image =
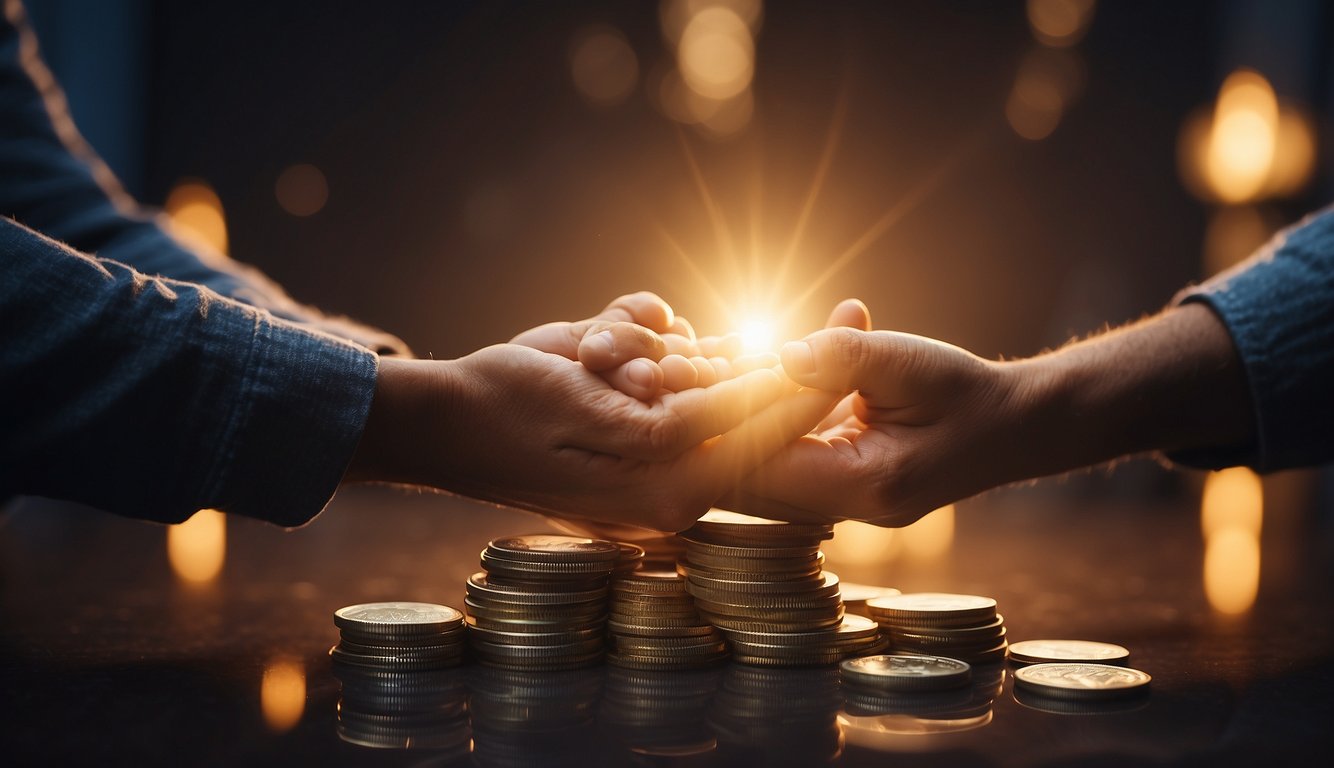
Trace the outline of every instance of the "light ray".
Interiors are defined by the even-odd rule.
[[[842,130],[847,110],[847,87],[842,87],[835,103],[824,145],[809,191],[799,214],[787,248],[775,272],[768,303],[773,304],[782,295],[788,273],[792,265],[809,220],[812,214],[841,139]]]
[[[931,194],[941,187],[953,174],[983,143],[980,133],[964,143],[962,148],[951,156],[939,167],[930,173],[924,181],[913,188],[890,208],[817,276],[786,310],[784,317],[788,317],[800,310],[822,286],[869,248],[891,228],[919,206]]]
[[[674,238],[668,233],[666,229],[659,225],[657,228],[660,235],[672,251],[681,261],[709,295],[724,316],[729,312],[730,305],[696,262]]]
[[[690,148],[684,132],[678,125],[677,131],[678,143],[700,196],[703,205],[713,227],[719,251],[726,261],[738,286],[742,283],[742,277],[737,260],[731,233],[721,209],[710,192],[694,154]]]

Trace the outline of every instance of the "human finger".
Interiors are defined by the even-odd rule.
[[[911,336],[886,332],[866,332],[848,328],[829,328],[813,333],[802,340],[785,343],[780,353],[785,373],[800,385],[845,392],[864,387],[892,376],[904,367],[906,361],[918,352]]]
[[[673,330],[675,323],[674,312],[667,302],[652,292],[642,291],[618,297],[610,303],[593,319],[634,323],[659,333],[665,333]]]
[[[680,355],[687,358],[699,354],[698,348],[694,340],[678,333],[673,332],[661,335],[665,348],[667,354],[673,354]]]
[[[842,301],[833,309],[825,324],[825,328],[848,327],[869,332],[872,328],[870,313],[864,302],[855,298],[849,298]]]
[[[696,340],[696,332],[692,325],[685,317],[677,315],[666,332],[681,336],[692,342]]]
[[[654,461],[671,459],[709,439],[728,432],[777,401],[786,389],[784,383],[774,370],[761,370],[707,387],[698,387],[680,392],[665,394],[649,407],[637,412],[630,418],[629,437],[620,439],[620,445],[608,445],[603,450],[630,458]]]
[[[828,392],[808,388],[788,393],[772,406],[757,414],[706,447],[706,474],[710,480],[724,488],[738,485],[744,477],[787,446],[808,433],[834,404],[837,397]]]
[[[743,352],[744,344],[739,334],[729,334],[724,336],[710,336],[697,339],[700,354],[706,357],[724,357],[730,359],[740,356]]]
[[[688,361],[695,367],[697,374],[697,386],[702,387],[709,387],[718,382],[717,375],[708,359],[701,356],[691,356]]]
[[[665,343],[659,335],[644,326],[630,322],[603,322],[591,326],[577,344],[577,360],[593,371],[606,371],[626,364],[638,358],[647,358],[653,361],[661,359],[666,353]]]
[[[722,381],[730,379],[735,376],[731,363],[727,358],[719,357],[713,357],[708,359],[718,380]]]
[[[613,387],[623,393],[642,401],[647,401],[656,398],[663,388],[664,372],[658,363],[646,358],[639,358],[613,368],[599,373]]]
[[[667,354],[658,363],[663,373],[662,387],[668,391],[677,392],[697,386],[698,382],[698,373],[694,365],[685,357],[675,354]]]
[[[769,352],[743,355],[729,362],[734,375],[739,375],[762,368],[772,368],[780,364],[779,355]]]

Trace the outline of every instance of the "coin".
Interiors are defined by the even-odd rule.
[[[462,653],[445,656],[430,656],[426,657],[391,655],[373,655],[348,652],[340,643],[330,648],[329,655],[335,662],[357,666],[373,667],[402,670],[418,670],[437,669],[456,665],[461,663]]]
[[[470,576],[465,585],[468,596],[476,598],[483,598],[494,602],[517,603],[525,605],[583,603],[606,599],[607,589],[605,585],[598,585],[580,589],[569,589],[565,584],[559,587],[543,584],[539,587],[530,585],[520,587],[494,582],[486,572],[478,572]]]
[[[841,593],[845,604],[864,603],[874,598],[901,595],[900,590],[889,587],[874,586],[848,582],[841,582]]]
[[[383,602],[348,606],[335,611],[333,623],[341,629],[350,629],[366,635],[380,634],[409,636],[435,634],[457,627],[463,620],[463,614],[449,606],[416,602]]]
[[[604,540],[551,534],[533,534],[492,540],[487,546],[487,551],[496,556],[509,560],[537,562],[614,562],[622,556],[622,547],[614,542]],[[642,557],[642,550],[635,546],[639,552]]]
[[[917,691],[944,690],[967,685],[971,678],[970,664],[950,658],[927,656],[889,655],[877,655],[842,661],[839,668],[846,682],[891,691]]]
[[[1009,647],[1009,657],[1013,662],[1030,664],[1052,662],[1082,662],[1112,664],[1123,664],[1128,662],[1130,652],[1125,648],[1116,644],[1078,640],[1032,640],[1012,643]]]
[[[970,623],[982,619],[992,619],[996,614],[996,600],[987,597],[941,593],[913,593],[879,597],[868,600],[867,606],[873,613],[882,614],[891,619],[914,620],[928,620],[942,626],[949,626],[946,622]]]
[[[1112,698],[1129,695],[1146,690],[1152,678],[1147,673],[1127,667],[1090,663],[1041,663],[1019,668],[1014,671],[1016,685],[1050,697],[1076,699],[1091,699]]]

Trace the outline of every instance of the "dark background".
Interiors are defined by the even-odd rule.
[[[848,109],[829,173],[777,306],[793,299],[872,223],[947,165],[954,169],[867,251],[821,285],[784,330],[803,333],[839,298],[854,294],[867,300],[880,326],[933,335],[988,355],[1023,355],[1160,307],[1186,282],[1198,278],[1207,207],[1186,193],[1175,168],[1177,132],[1189,111],[1211,103],[1224,76],[1240,64],[1260,69],[1284,98],[1310,108],[1328,147],[1331,13],[1320,2],[1102,3],[1076,52],[1086,67],[1086,88],[1049,138],[1031,143],[1010,131],[1003,108],[1020,59],[1034,44],[1022,2],[769,2],[758,34],[754,120],[738,137],[713,141],[662,116],[642,84],[625,104],[600,110],[584,104],[572,84],[566,55],[576,32],[599,21],[623,30],[637,54],[641,76],[670,59],[653,2],[512,3],[192,2],[29,0],[46,54],[68,91],[76,120],[136,195],[157,205],[182,177],[203,178],[217,190],[226,212],[233,256],[261,266],[300,299],[397,331],[421,354],[456,356],[545,320],[584,316],[621,291],[657,290],[705,331],[722,331],[731,320],[685,270],[658,233],[665,229],[699,263],[713,285],[738,306],[755,286],[767,290],[811,182],[840,92]],[[277,205],[273,183],[283,168],[298,162],[319,166],[329,181],[329,203],[313,217],[294,217]],[[685,140],[746,259],[754,230],[761,269],[738,280],[728,265],[681,152]],[[1319,205],[1328,197],[1328,174],[1320,174],[1305,196],[1269,204],[1283,221]]]

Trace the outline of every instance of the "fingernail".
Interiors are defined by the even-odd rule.
[[[614,355],[614,341],[612,331],[602,331],[587,339],[583,342],[587,351],[591,353],[609,356]]]
[[[781,349],[781,358],[785,372],[795,375],[808,376],[814,374],[815,368],[813,353],[809,344],[803,341],[793,341],[785,344]]]
[[[652,368],[647,362],[637,360],[629,363],[626,371],[626,375],[629,380],[636,385],[642,387],[648,387],[652,385],[654,377]]]

